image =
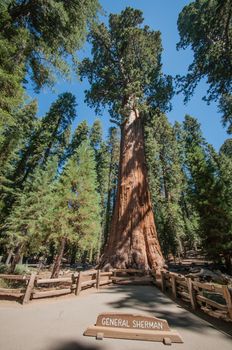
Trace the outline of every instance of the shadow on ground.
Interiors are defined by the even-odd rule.
[[[81,344],[80,342],[74,341],[66,341],[68,342],[63,342],[56,345],[46,350],[101,350],[101,348],[97,346],[92,346]]]
[[[230,336],[232,336],[232,326],[231,322],[227,322],[215,319],[215,320],[200,311],[193,313],[191,307],[180,301],[177,302],[172,300],[155,287],[145,286],[122,286],[116,285],[113,287],[109,287],[100,293],[114,293],[120,296],[115,302],[110,302],[107,304],[120,312],[125,311],[122,309],[130,309],[137,310],[139,314],[144,312],[156,317],[167,320],[171,328],[186,328],[199,333],[203,333],[207,334],[210,328],[215,328],[225,333]],[[123,293],[125,297],[120,297]],[[200,319],[205,320],[200,322]]]

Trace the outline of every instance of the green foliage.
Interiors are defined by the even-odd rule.
[[[148,171],[149,184],[156,222],[157,226],[163,253],[167,256],[170,251],[175,255],[177,251],[182,252],[182,243],[186,238],[185,225],[180,202],[183,189],[183,175],[181,171],[181,165],[178,150],[178,146],[173,128],[169,123],[166,116],[158,111],[153,111],[145,125],[145,136],[146,156]]]
[[[94,122],[92,127],[90,131],[90,135],[89,136],[92,147],[96,150],[97,150],[99,146],[102,141],[102,128],[101,121],[98,119],[97,118]]]
[[[16,28],[10,25],[10,17],[7,8],[9,1],[2,1],[0,5],[0,92],[1,90],[0,99],[0,146],[4,139],[2,134],[5,130],[6,126],[13,127],[11,126],[16,126],[17,122],[15,120],[14,115],[20,105],[23,101],[24,95],[24,91],[22,86],[22,82],[25,75],[25,63],[24,61],[25,57],[23,53],[23,49],[28,39],[27,32],[23,29]],[[3,30],[4,25],[6,29]]]
[[[106,243],[109,232],[109,228],[111,220],[116,199],[116,195],[118,179],[119,166],[120,148],[120,134],[119,129],[115,127],[111,127],[109,130],[109,134],[107,142],[107,147],[109,154],[109,167],[107,185],[107,199],[105,211],[106,219],[105,218],[104,239],[104,243]]]
[[[46,247],[44,244],[50,228],[48,218],[51,213],[51,211],[53,200],[53,190],[54,184],[53,184],[57,171],[57,158],[50,161],[45,169],[38,168],[32,176],[28,179],[23,191],[18,194],[18,197],[13,207],[2,228],[5,235],[4,239],[7,243],[4,244],[9,248],[19,247],[21,253],[30,253],[31,254],[46,251]]]
[[[93,21],[100,8],[99,4],[97,0],[87,0],[83,2],[79,0],[69,1],[59,1],[53,0],[45,2],[42,0],[35,1],[31,0],[23,1],[13,0],[3,1],[0,14],[4,19],[1,24],[1,34],[11,43],[12,41],[11,32],[22,33],[25,40],[21,42],[21,47],[17,56],[18,62],[24,64],[27,72],[28,72],[37,89],[39,89],[44,85],[53,83],[54,79],[54,70],[67,75],[69,70],[68,59],[72,59],[74,64],[76,60],[76,51],[83,45],[87,32],[87,28]]]
[[[28,78],[34,83],[35,90],[39,91],[43,86],[47,85],[51,86],[55,80],[55,76],[62,74],[67,77],[70,76],[71,66],[76,70],[77,60],[77,51],[83,44],[87,34],[88,28],[94,21],[100,9],[99,0],[89,0],[61,1],[53,0],[49,1],[37,0],[39,1],[29,0],[24,1],[16,0],[3,0],[0,5],[0,119],[0,147],[5,141],[4,134],[7,134],[9,128],[18,127],[20,121],[17,117],[18,110],[25,100],[23,84],[24,86]]]
[[[4,140],[0,145],[0,165],[1,173],[6,173],[5,169],[11,164],[14,163],[19,156],[18,154],[24,145],[29,141],[37,122],[36,114],[37,110],[37,102],[34,100],[22,106],[14,113],[14,118],[17,124],[13,125],[7,125],[2,131],[2,140]]]
[[[232,253],[232,248],[231,244],[232,238],[232,217],[231,213],[232,207],[231,196],[232,186],[231,177],[232,163],[230,158],[222,153],[219,156],[211,146],[207,144],[202,136],[199,123],[193,117],[186,116],[183,126],[184,132],[186,159],[186,173],[188,173],[188,189],[191,200],[197,210],[199,217],[199,230],[201,237],[203,246],[211,258],[220,260],[223,256],[227,264]],[[230,269],[229,264],[227,267]]]
[[[57,232],[58,234],[67,235],[70,231],[70,235],[68,238],[76,240],[78,242],[78,246],[82,251],[90,249],[97,249],[98,238],[100,233],[100,200],[99,195],[97,192],[97,183],[96,166],[94,153],[88,141],[84,141],[79,147],[74,155],[70,159],[66,167],[58,185],[58,198],[56,202],[56,206],[58,224],[60,223],[60,228]],[[71,227],[63,229],[63,225],[65,220]]]
[[[151,31],[148,26],[141,27],[143,20],[141,11],[128,7],[118,15],[112,14],[109,17],[109,28],[102,24],[93,26],[89,36],[89,41],[92,46],[92,60],[85,58],[79,66],[81,78],[86,77],[91,85],[90,90],[86,92],[86,98],[91,107],[95,107],[97,112],[100,112],[100,106],[109,106],[110,112],[114,121],[121,123],[127,114],[127,106],[129,102],[134,103],[144,109],[147,103],[154,106],[158,104],[161,108],[166,106],[168,100],[172,93],[170,77],[163,76],[161,72],[161,52],[162,50],[160,36],[159,32]]]
[[[232,140],[231,138],[226,140],[225,141],[221,147],[219,153],[220,155],[224,155],[230,158],[231,160],[232,158]]]
[[[29,143],[33,132],[37,124],[37,120],[35,116],[37,109],[37,104],[34,100],[26,105],[20,108],[15,115],[15,119],[19,123],[16,125],[8,125],[2,134],[4,140],[0,146],[0,207],[3,211],[8,212],[9,199],[16,194],[14,180],[12,176],[15,170],[16,163],[20,160],[22,148],[24,148],[27,143]],[[2,213],[0,213],[0,217],[2,217]]]
[[[19,275],[30,274],[31,272],[30,270],[26,265],[18,264],[15,269],[14,272],[14,274]]]
[[[67,148],[69,141],[71,125],[76,115],[76,105],[75,96],[67,92],[58,96],[57,100],[52,104],[48,112],[38,125],[31,137],[30,142],[27,143],[22,151],[21,157],[16,166],[15,171],[13,176],[19,184],[23,183],[29,174],[31,174],[37,165],[44,165],[50,156],[57,156],[60,162],[62,158],[64,150]]]
[[[7,265],[6,265],[2,263],[0,263],[0,274],[6,273],[7,271]]]
[[[74,154],[77,149],[81,144],[82,142],[87,140],[88,139],[89,131],[89,127],[86,121],[87,120],[84,120],[78,125],[75,131],[71,141],[67,148],[66,152],[65,153],[64,158],[67,159]]]
[[[101,227],[100,224],[100,198],[97,192],[97,183],[96,164],[94,160],[94,154],[90,147],[89,143],[86,143],[81,146],[77,152],[78,164],[78,176],[77,180],[78,200],[78,210],[77,208],[78,218],[77,228],[80,236],[79,245],[84,249],[92,248],[96,249],[99,235]]]
[[[232,114],[231,92],[232,62],[232,9],[230,0],[197,0],[184,7],[178,18],[178,26],[180,37],[180,41],[176,47],[185,49],[190,45],[194,53],[194,59],[192,63],[189,67],[188,73],[185,77],[179,78],[179,84],[184,92],[186,101],[191,97],[198,82],[205,76],[209,85],[208,94],[205,98],[208,102],[214,100],[219,100],[219,104],[222,112],[224,113],[223,118],[224,125],[228,124],[231,130]]]

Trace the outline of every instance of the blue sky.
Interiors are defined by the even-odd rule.
[[[176,51],[176,45],[179,40],[177,25],[177,18],[183,7],[191,2],[186,0],[99,0],[106,14],[121,12],[125,7],[130,6],[142,10],[144,15],[144,23],[148,25],[153,29],[161,32],[163,48],[162,63],[163,61],[163,72],[174,76],[178,74],[184,75],[187,71],[188,66],[191,62],[193,56],[191,50],[186,50]],[[197,118],[201,122],[203,134],[207,141],[212,144],[218,150],[224,141],[228,137],[220,122],[221,115],[217,112],[217,107],[215,103],[208,105],[202,99],[207,90],[206,82],[202,81],[196,89],[195,93],[188,104],[184,105],[182,95],[175,95],[172,101],[172,111],[167,113],[169,119],[172,124],[176,120],[180,122],[184,119],[185,114],[189,114]],[[96,119],[95,112],[88,107],[84,102],[84,91],[88,86],[87,82],[80,83],[74,75],[70,83],[60,78],[53,90],[45,89],[36,95],[29,89],[28,94],[38,99],[39,105],[39,115],[42,116],[48,111],[50,105],[57,98],[57,94],[67,91],[69,91],[76,95],[78,105],[77,110],[77,117],[74,124],[74,127],[84,119],[86,119],[90,125]],[[106,112],[102,118],[104,132],[105,136],[110,125],[108,115]],[[89,49],[87,45],[79,52],[79,57],[84,57],[89,54]],[[107,16],[101,20],[107,23]]]

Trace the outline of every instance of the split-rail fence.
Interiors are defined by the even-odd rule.
[[[196,281],[182,275],[164,270],[158,275],[153,271],[148,272],[134,269],[118,269],[107,272],[99,270],[82,271],[75,273],[68,277],[50,278],[42,278],[38,275],[34,273],[30,275],[12,275],[0,274],[0,279],[8,280],[18,282],[23,287],[19,288],[0,288],[0,297],[6,297],[15,298],[22,302],[22,304],[27,304],[30,300],[70,294],[79,295],[82,290],[93,287],[99,289],[101,286],[113,283],[126,284],[130,283],[135,284],[154,284],[158,287],[165,293],[169,293],[175,301],[181,300],[189,304],[194,311],[200,308],[204,312],[213,317],[232,322],[232,297],[231,292],[228,286],[212,283],[204,283]]]

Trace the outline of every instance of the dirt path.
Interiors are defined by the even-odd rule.
[[[84,330],[89,326],[94,324],[99,313],[112,311],[145,314],[167,319],[171,328],[178,330],[184,340],[184,344],[173,344],[171,349],[196,350],[232,350],[232,338],[224,333],[217,330],[210,324],[176,304],[154,287],[150,286],[113,286],[101,290],[83,294],[78,297],[73,296],[69,298],[39,301],[24,306],[6,303],[0,306],[0,349],[5,350],[122,350],[140,350],[165,349],[164,344],[158,343],[110,339],[99,341],[82,335]]]

